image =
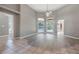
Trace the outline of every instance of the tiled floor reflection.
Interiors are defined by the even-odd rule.
[[[27,38],[23,39],[16,39],[18,40],[14,39],[15,40],[9,39],[4,39],[2,38],[0,42],[0,53],[3,54],[66,54],[79,53],[79,40],[75,39],[68,38],[63,36],[62,34],[58,34],[57,38],[56,36],[52,34],[48,34],[40,33],[41,34],[37,34]]]

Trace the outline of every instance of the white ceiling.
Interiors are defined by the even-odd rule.
[[[43,12],[47,11],[47,4],[28,4],[28,6],[29,6],[33,9],[38,12]],[[64,4],[48,4],[48,10],[50,10],[54,11],[66,5]]]

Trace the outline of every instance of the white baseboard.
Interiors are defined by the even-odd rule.
[[[64,35],[64,36],[75,39],[79,39],[78,37],[68,36],[70,35]]]
[[[32,34],[21,37],[17,37],[16,39],[23,39],[31,36],[36,34],[38,33],[34,33]]]
[[[8,35],[2,35],[4,36],[0,36],[0,38],[4,37],[8,37]]]

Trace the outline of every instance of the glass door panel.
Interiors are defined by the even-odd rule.
[[[53,32],[53,20],[46,20],[46,32]]]
[[[44,32],[45,26],[45,22],[43,18],[38,18],[38,24],[37,22],[38,28],[38,30],[36,31],[40,32]]]

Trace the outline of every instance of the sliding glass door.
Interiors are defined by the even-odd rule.
[[[53,32],[53,20],[48,20],[47,18],[46,23],[46,32]]]
[[[40,32],[44,32],[45,26],[45,20],[42,18],[38,18],[37,22],[37,26],[38,30],[36,31]]]
[[[37,32],[48,32],[52,33],[53,31],[53,20],[47,20],[49,19],[45,20],[44,18],[38,18],[37,23]]]

